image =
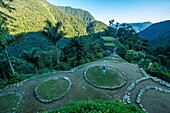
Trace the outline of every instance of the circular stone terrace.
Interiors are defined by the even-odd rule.
[[[126,84],[127,80],[126,76],[125,78],[125,73],[121,71],[122,70],[116,68],[112,66],[105,66],[106,68],[106,74],[104,75],[102,75],[102,67],[104,66],[100,65],[98,66],[96,65],[95,67],[95,65],[85,70],[84,75],[85,80],[92,85],[98,88],[109,89],[114,89],[119,88]]]

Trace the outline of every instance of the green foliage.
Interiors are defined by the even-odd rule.
[[[93,16],[87,11],[80,9],[76,9],[69,6],[62,6],[58,7],[60,8],[67,13],[71,14],[72,15],[81,19],[86,22],[90,22],[95,20]]]
[[[8,83],[8,81],[6,80],[4,80],[0,78],[0,89],[3,89]]]
[[[105,36],[114,36],[116,33],[116,28],[114,27],[109,26],[105,29],[104,30]]]
[[[56,65],[54,68],[54,69],[59,70],[70,70],[72,67],[70,62],[72,61],[68,61],[66,62],[61,62],[60,65]]]
[[[0,18],[5,21],[7,21],[9,19],[15,19],[12,17],[8,14],[7,15],[7,11],[8,13],[14,10],[14,9],[15,8],[11,7],[10,2],[14,1],[12,0],[1,0],[0,3],[0,10],[1,8],[0,13]]]
[[[73,102],[67,105],[62,108],[60,108],[56,110],[51,110],[47,112],[43,112],[46,113],[67,113],[65,112],[70,113],[88,113],[86,112],[91,113],[144,113],[144,112],[135,106],[133,105],[128,105],[121,102],[109,101],[82,101],[80,102]]]
[[[62,62],[70,62],[70,64],[74,67],[87,62],[96,60],[97,58],[101,58],[103,55],[103,50],[101,45],[98,39],[94,38],[90,38],[89,36],[86,36],[82,37],[77,37],[73,39],[69,42],[67,47],[63,48],[63,52],[65,56],[63,57]]]
[[[1,36],[0,41],[0,46],[5,46],[7,43],[8,34],[9,34],[6,24],[3,20],[0,20],[0,38]]]
[[[107,26],[107,25],[99,21],[95,21],[91,22],[87,25],[86,30],[88,34],[98,33],[99,32],[103,32],[104,30]]]
[[[54,24],[54,23],[59,22],[59,21],[63,23],[63,25],[62,29],[67,33],[67,37],[70,37],[80,35],[85,35],[86,33],[86,29],[87,23],[81,19],[77,17],[71,15],[63,11],[60,7],[52,5],[46,1],[44,0],[28,0],[24,1],[20,0],[14,0],[12,5],[16,8],[14,13],[13,11],[10,15],[17,19],[15,20],[17,21],[11,21],[14,22],[9,25],[10,31],[12,34],[16,34],[29,32],[42,31],[45,25],[44,21],[48,19],[49,20]],[[12,29],[16,28],[15,29],[15,30]],[[22,13],[21,11],[22,9]]]
[[[1,113],[7,113],[16,112],[17,111],[16,107],[18,102],[20,98],[18,95],[14,94],[9,94],[1,96],[0,97],[0,105],[1,105],[0,109]]]
[[[143,68],[149,73],[153,76],[154,76],[158,77],[167,81],[169,81],[169,72],[168,72],[170,65],[170,56],[169,58],[170,53],[169,49],[170,47],[168,45],[164,46],[159,46],[156,48],[149,48],[148,41],[140,38],[138,36],[132,27],[133,26],[131,26],[127,24],[117,24],[111,27],[110,25],[107,29],[106,28],[104,34],[105,36],[109,36],[116,37],[115,39],[118,41],[114,41],[115,46],[117,46],[118,47],[117,52],[120,56],[129,62],[133,63],[138,64]],[[106,41],[111,39],[107,39],[106,37]],[[117,27],[120,26],[122,27]],[[108,48],[103,48],[106,49]],[[163,22],[162,24],[164,24]]]
[[[32,76],[24,75],[18,75],[16,72],[16,76],[15,74],[10,80],[9,78],[8,84],[12,84],[20,82],[31,77]]]

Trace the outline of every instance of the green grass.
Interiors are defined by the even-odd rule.
[[[101,67],[97,66],[96,66],[94,67],[93,67],[89,69],[88,70],[86,76],[87,79],[93,84],[94,84],[98,86],[107,86],[111,87],[116,86],[121,84],[124,80],[123,76],[121,76],[121,73],[115,69],[110,67],[107,68],[106,66],[106,75],[104,76],[102,76],[102,71]]]
[[[109,101],[82,101],[80,102],[73,102],[63,107],[56,110],[51,110],[47,112],[43,112],[46,113],[144,113],[144,112],[135,106],[133,105],[128,105],[121,102]]]
[[[8,94],[6,95],[0,96],[0,112],[3,113],[11,113],[15,111],[17,110],[12,108],[16,108],[18,102],[20,98],[20,97],[15,94]]]
[[[111,57],[104,57],[103,60],[106,60],[111,61],[109,60],[113,61],[112,60],[119,62],[124,62],[126,61],[120,58],[118,59],[117,57],[116,59]]]
[[[112,37],[103,37],[101,38],[105,41],[113,41],[115,39]]]
[[[36,92],[36,96],[37,94],[39,98],[42,99],[49,100],[54,98],[59,97],[66,93],[68,89],[70,84],[68,83],[70,82],[62,78],[60,78],[53,80],[49,80],[41,84],[38,88]]]
[[[105,43],[104,46],[113,47],[116,45],[112,43]]]

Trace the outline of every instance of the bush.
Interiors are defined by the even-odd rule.
[[[71,67],[70,63],[61,62],[60,64],[55,66],[54,69],[59,70],[70,70],[71,68]]]
[[[12,84],[17,83],[23,81],[23,80],[31,77],[32,76],[24,75],[19,75],[17,74],[12,77],[14,78],[9,79],[8,84]]]
[[[169,72],[161,71],[156,71],[150,70],[152,71],[148,71],[151,75],[159,78],[164,80],[168,82],[170,82],[170,73]]]
[[[144,112],[135,106],[133,105],[129,105],[128,103],[128,105],[121,102],[109,101],[84,101],[80,102],[73,102],[63,107],[56,110],[51,110],[47,112],[44,113],[90,113],[88,112],[93,113],[144,113]]]
[[[97,53],[96,56],[98,58],[102,58],[103,56],[103,54],[101,53]]]
[[[13,64],[16,72],[18,72],[20,74],[25,74],[36,73],[36,71],[33,64],[30,63],[25,61],[26,60],[19,59],[18,58],[14,64]]]
[[[0,78],[0,89],[2,89],[6,86],[8,82]]]

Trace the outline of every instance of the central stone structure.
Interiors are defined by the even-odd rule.
[[[114,89],[119,88],[125,85],[127,81],[127,79],[125,75],[122,71],[118,69],[113,67],[114,66],[105,66],[106,68],[106,73],[103,77],[102,74],[102,66],[93,66],[85,70],[84,75],[85,80],[89,83],[95,87],[99,88],[108,89]]]

